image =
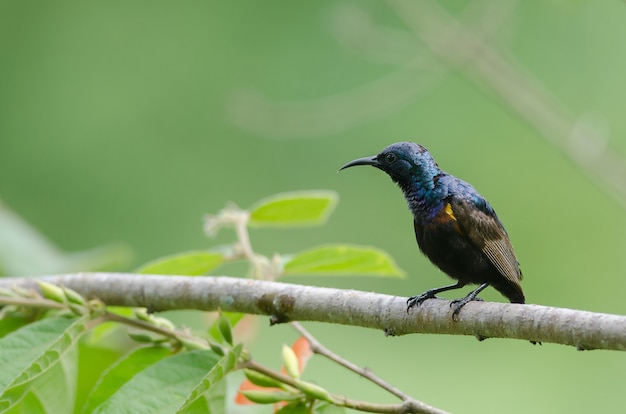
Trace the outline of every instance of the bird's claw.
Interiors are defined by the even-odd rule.
[[[423,293],[422,294],[410,297],[407,301],[407,313],[410,313],[409,312],[412,307],[416,307],[418,306],[426,300],[429,299],[436,298],[435,293],[431,291],[427,291]]]
[[[453,313],[452,314],[452,318],[454,321],[458,321],[458,315],[462,307],[463,307],[468,303],[472,301],[476,301],[483,302],[483,299],[478,297],[472,297],[471,294],[463,298],[452,300],[450,304],[450,307],[454,307]]]

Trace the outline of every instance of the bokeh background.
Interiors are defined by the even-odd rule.
[[[293,230],[253,229],[252,244],[260,253],[292,252],[329,241],[379,246],[391,253],[408,276],[405,280],[367,278],[292,278],[287,281],[410,296],[449,281],[417,252],[410,216],[400,193],[383,173],[365,168],[335,173],[348,160],[374,154],[393,141],[412,140],[429,147],[442,168],[471,182],[494,205],[510,234],[525,275],[524,288],[530,303],[625,314],[626,178],[626,81],[626,5],[620,1],[446,1],[442,2],[316,1],[167,1],[45,2],[8,0],[0,3],[0,197],[4,203],[68,253],[122,242],[124,271],[163,255],[232,241],[233,235],[225,231],[213,241],[202,234],[202,215],[219,211],[229,200],[243,207],[274,193],[304,189],[332,189],[340,194],[340,204],[325,227]],[[536,347],[522,341],[417,335],[387,338],[380,332],[350,327],[307,324],[328,347],[375,372],[415,398],[455,413],[575,413],[617,411],[625,404],[626,356],[619,352],[582,351],[551,344]],[[387,403],[395,400],[360,379],[315,358],[304,375],[337,393]],[[278,367],[280,344],[292,342],[297,335],[287,326],[269,328],[261,319],[259,336],[248,344],[258,359]],[[242,268],[224,268],[223,272],[243,276]],[[484,294],[486,300],[504,300],[493,291]]]

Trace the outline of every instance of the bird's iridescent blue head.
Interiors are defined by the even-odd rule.
[[[361,165],[371,165],[387,173],[390,177],[404,189],[416,184],[424,188],[431,188],[434,184],[433,180],[441,171],[433,158],[426,148],[421,145],[410,142],[400,142],[392,144],[385,148],[376,156],[357,159],[350,162],[341,167],[340,170],[351,167]]]

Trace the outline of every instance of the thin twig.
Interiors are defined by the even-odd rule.
[[[31,308],[50,309],[59,310],[67,308],[67,305],[57,302],[43,298],[24,298],[8,297],[0,296],[0,305],[26,306]]]
[[[365,412],[395,414],[411,413],[422,414],[447,414],[442,410],[414,400],[408,401],[401,404],[380,404],[350,399],[345,397],[331,394],[330,398],[333,404]],[[241,368],[251,369],[292,387],[297,389],[298,385],[294,379],[286,375],[268,368],[252,359],[249,359],[241,365]]]
[[[249,261],[255,272],[255,278],[263,280],[274,280],[274,270],[266,257],[256,254],[251,244],[248,229],[248,223],[250,216],[248,211],[240,210],[233,210],[232,212],[234,220],[233,223],[238,241],[237,245],[245,259]]]
[[[307,330],[298,322],[291,322],[291,324],[300,334],[306,338],[310,345],[313,352],[323,356],[357,374],[363,377],[404,401],[414,400],[411,397],[392,385],[377,376],[368,369],[362,368],[338,355],[328,349],[320,342]]]
[[[181,331],[174,330],[163,327],[138,319],[125,317],[121,315],[107,311],[106,311],[100,316],[92,320],[86,325],[86,329],[97,326],[105,322],[115,322],[161,335],[174,341],[176,344],[173,348],[179,348],[183,346],[188,346],[193,344],[193,349],[206,349],[210,346],[205,342],[196,337]]]
[[[102,316],[102,322],[110,321],[111,322],[116,322],[162,335],[166,337],[174,340],[179,341],[179,336],[181,333],[157,326],[148,322],[137,319],[125,317],[108,311]]]
[[[247,211],[239,211],[237,218],[234,222],[234,226],[237,237],[239,242],[239,246],[245,258],[249,260],[252,264],[256,263],[257,259],[256,255],[252,247],[249,236],[247,228],[248,219],[249,215]]]

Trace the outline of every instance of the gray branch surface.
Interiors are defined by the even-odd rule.
[[[203,277],[167,276],[113,273],[79,273],[33,278],[0,278],[0,287],[9,288],[13,285],[29,288],[36,288],[35,280],[42,280],[71,288],[87,298],[98,298],[108,305],[151,308],[156,311],[191,309],[210,311],[221,310],[271,316],[272,323],[295,321],[313,321],[356,326],[383,330],[387,335],[402,335],[414,333],[472,335],[480,339],[491,338],[511,338],[575,346],[578,350],[604,349],[626,351],[626,316],[606,314],[536,305],[526,305],[485,302],[471,302],[464,307],[457,322],[451,319],[450,301],[440,299],[428,300],[407,314],[406,309],[406,298],[354,290],[343,290],[229,277]]]

